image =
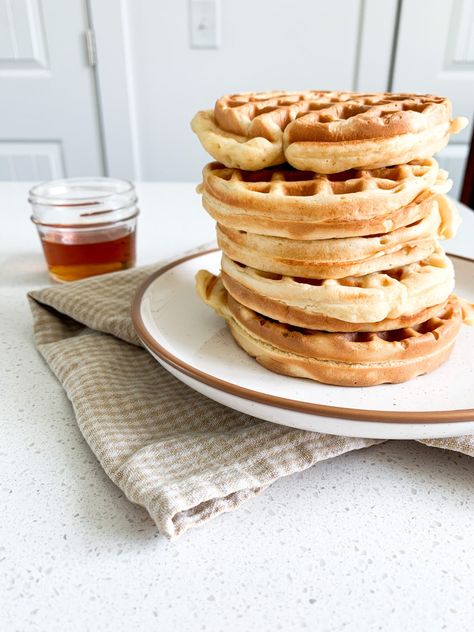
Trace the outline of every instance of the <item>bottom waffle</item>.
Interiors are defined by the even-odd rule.
[[[202,270],[196,276],[197,289],[202,299],[225,319],[236,342],[263,366],[275,372],[296,377],[303,377],[330,384],[346,386],[367,386],[385,383],[399,383],[434,370],[448,358],[462,322],[463,310],[457,298],[452,295],[436,315],[414,326],[382,332],[330,333],[285,325],[263,316],[239,303],[228,294],[220,278]]]

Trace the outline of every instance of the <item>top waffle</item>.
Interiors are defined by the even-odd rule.
[[[224,96],[217,101],[214,110],[198,112],[192,122],[192,127],[206,150],[216,159],[228,167],[255,170],[288,162],[297,169],[315,171],[319,173],[335,173],[358,167],[375,168],[405,163],[418,158],[428,158],[448,144],[449,134],[459,132],[468,122],[463,118],[451,119],[451,104],[448,99],[431,95],[305,91],[296,92],[244,93]]]

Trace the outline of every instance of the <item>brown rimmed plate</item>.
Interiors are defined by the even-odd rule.
[[[217,274],[220,266],[220,253],[216,249],[188,256],[168,264],[150,276],[139,289],[133,303],[132,316],[136,331],[146,348],[165,368],[183,382],[212,399],[245,413],[277,423],[313,431],[344,435],[380,438],[419,438],[457,436],[474,432],[474,328],[464,327],[450,360],[434,372],[402,384],[360,388],[338,387],[277,375],[261,367],[235,344],[223,321],[201,302],[194,289],[194,274],[203,267]],[[452,255],[456,271],[456,292],[474,302],[474,260]]]

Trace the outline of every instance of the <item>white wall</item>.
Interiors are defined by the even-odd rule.
[[[346,0],[221,0],[221,46],[217,49],[193,49],[190,44],[189,21],[189,0],[89,0],[98,47],[98,84],[105,144],[105,162],[108,174],[148,180],[199,180],[202,166],[210,159],[190,130],[189,123],[196,110],[211,107],[221,94],[246,90],[297,89],[353,89],[365,91],[389,90],[440,93],[451,97],[457,115],[470,115],[474,104],[474,60],[471,53],[474,29],[474,0],[403,0]],[[461,186],[470,130],[452,138],[452,145],[439,156],[441,164],[451,169],[457,188]],[[429,29],[422,17],[430,13]],[[401,9],[398,32],[396,26],[399,5]]]
[[[130,67],[132,72],[139,166],[138,177],[147,180],[199,180],[201,168],[209,159],[189,127],[189,121],[198,109],[213,107],[215,99],[225,93],[247,90],[290,89],[350,89],[355,87],[361,0],[333,0],[329,3],[316,0],[221,0],[221,47],[216,50],[190,49],[188,3],[184,0],[126,0],[126,21],[130,42]]]

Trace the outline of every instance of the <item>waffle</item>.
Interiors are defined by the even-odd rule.
[[[197,288],[201,298],[225,319],[236,342],[263,366],[275,372],[296,377],[303,377],[330,384],[349,386],[368,386],[377,384],[402,382],[433,370],[448,358],[462,322],[462,309],[456,297],[452,296],[436,315],[417,325],[387,332],[355,333],[330,333],[294,327],[273,321],[243,306],[228,295],[219,278],[205,271],[199,271],[196,277]]]
[[[462,321],[462,310],[456,298],[452,297],[436,316],[416,326],[387,332],[371,333],[335,334],[293,327],[272,321],[241,305],[227,294],[220,280],[204,270],[197,274],[197,288],[202,298],[227,320],[232,333],[239,344],[265,366],[282,373],[310,378],[335,384],[358,385],[403,381],[434,368],[446,358]]]
[[[314,240],[298,240],[262,235],[236,230],[217,224],[217,237],[219,246],[230,259],[254,268],[273,273],[286,275],[320,279],[338,279],[349,276],[359,276],[408,264],[425,259],[437,249],[436,237],[452,234],[457,221],[457,212],[453,207],[444,215],[440,213],[437,205],[427,216],[412,224],[383,235]]]
[[[244,305],[275,320],[302,327],[338,331],[359,331],[392,329],[422,320],[426,316],[428,309],[444,303],[454,289],[454,270],[451,262],[439,248],[434,254],[422,261],[391,270],[358,277],[348,277],[337,280],[314,280],[266,273],[232,261],[224,254],[222,258],[222,281],[230,295]]]
[[[210,163],[203,169],[203,183],[198,189],[203,195],[203,206],[217,222],[230,228],[266,235],[278,236],[294,239],[318,239],[368,235],[388,232],[416,221],[428,212],[436,197],[441,205],[449,203],[439,193],[446,193],[453,186],[445,171],[439,169],[435,160],[427,159],[404,165],[373,170],[354,170],[333,176],[298,171],[289,166],[276,167],[253,172],[227,168],[218,163]]]
[[[214,110],[200,111],[193,119],[191,125],[204,147],[214,158],[228,167],[250,170],[256,170],[287,162],[298,169],[328,174],[359,167],[374,168],[406,163],[418,158],[428,158],[445,146],[451,133],[457,133],[466,126],[467,120],[463,118],[451,119],[451,104],[448,99],[431,95],[379,93],[327,92],[315,91],[283,92],[245,93],[222,96],[216,103]]]

